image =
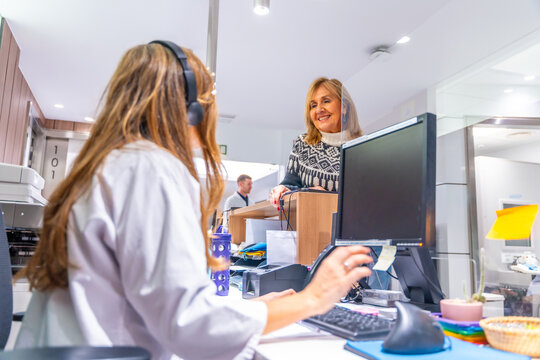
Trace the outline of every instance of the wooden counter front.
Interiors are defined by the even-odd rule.
[[[311,265],[318,255],[331,241],[332,213],[337,211],[337,203],[338,195],[334,193],[312,192],[297,192],[283,197],[284,203],[284,212],[293,229],[297,231],[297,262],[306,265]],[[283,220],[283,214],[277,211],[275,207],[268,200],[251,206],[231,211],[229,218],[229,230],[232,236],[232,243],[241,244],[245,239],[246,224],[245,219],[249,218],[262,219],[279,216]]]

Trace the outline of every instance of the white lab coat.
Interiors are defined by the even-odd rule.
[[[90,191],[76,202],[71,211],[68,227],[68,260],[77,267],[69,267],[69,289],[63,290],[57,289],[49,293],[35,292],[25,316],[16,347],[55,346],[79,344],[100,345],[139,345],[151,351],[154,359],[170,359],[174,354],[185,359],[217,359],[250,358],[266,323],[267,307],[261,302],[215,296],[216,288],[208,276],[204,253],[205,247],[200,228],[199,185],[180,161],[151,142],[140,141],[113,152],[108,156],[99,176],[94,177]]]

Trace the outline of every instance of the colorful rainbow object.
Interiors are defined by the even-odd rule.
[[[487,340],[484,333],[483,329],[480,327],[479,322],[456,321],[443,318],[439,314],[436,318],[442,326],[445,335],[449,336],[465,341],[476,344],[488,344]]]

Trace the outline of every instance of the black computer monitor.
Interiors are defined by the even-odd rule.
[[[434,114],[424,114],[419,116],[363,137],[348,142],[342,145],[338,208],[338,225],[336,237],[336,246],[360,242],[393,245],[435,247],[435,183],[436,139],[436,122]]]
[[[405,294],[414,301],[419,303],[438,304],[442,294],[433,262],[428,249],[435,249],[435,183],[436,151],[436,119],[434,114],[426,113],[369,135],[347,142],[342,146],[338,204],[337,226],[334,242],[336,246],[359,244],[367,246],[394,245],[399,247],[394,267]]]

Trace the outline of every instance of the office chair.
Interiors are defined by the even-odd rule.
[[[28,360],[32,359],[49,360],[150,360],[152,355],[146,350],[139,347],[119,347],[121,346],[110,347],[73,346],[71,347],[56,347],[42,348],[20,349],[0,353],[0,360]]]
[[[3,219],[3,214],[0,206],[0,349],[4,349],[8,339],[11,330],[13,305],[13,296],[11,264],[7,238],[6,232]]]
[[[11,351],[0,352],[0,360],[28,360],[32,359],[57,360],[151,360],[151,354],[145,349],[138,347],[125,346],[105,347],[79,346],[71,347],[58,347],[19,349]],[[3,217],[2,210],[0,206],[0,350],[4,349],[10,333],[13,314],[13,296],[11,263],[7,238]]]

